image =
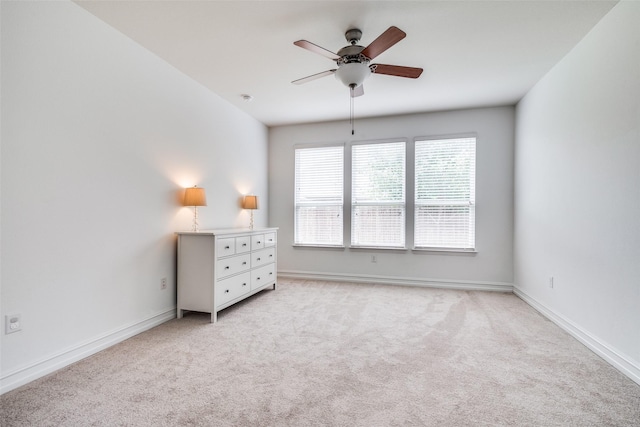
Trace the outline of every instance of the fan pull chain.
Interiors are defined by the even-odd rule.
[[[354,115],[354,90],[355,86],[351,84],[350,89],[350,114],[351,134],[353,135],[355,134],[354,125],[355,120]]]

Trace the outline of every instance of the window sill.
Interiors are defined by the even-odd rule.
[[[476,249],[467,249],[445,248],[415,248],[415,247],[411,250],[414,252],[434,252],[445,253],[468,254],[476,254],[478,253]]]
[[[465,254],[474,255],[478,253],[476,249],[437,248],[415,248],[415,247],[410,250],[417,253],[426,253],[433,252],[438,253]],[[405,252],[410,249],[406,247],[390,247],[368,246],[349,246],[348,249],[353,250],[372,251],[370,250],[382,251]],[[304,249],[306,248],[311,249],[327,249],[344,250],[348,248],[343,245],[332,245],[310,244],[292,244],[292,247]]]
[[[332,245],[310,244],[295,244],[291,245],[295,248],[306,248],[327,249],[331,249],[344,250],[346,246],[342,245]]]
[[[398,251],[406,251],[409,249],[405,247],[400,247],[368,246],[351,246],[348,248],[356,250],[377,250]]]

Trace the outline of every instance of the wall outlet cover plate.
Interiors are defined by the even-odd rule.
[[[20,331],[22,329],[21,324],[21,314],[14,314],[12,315],[5,315],[5,334],[8,334]]]

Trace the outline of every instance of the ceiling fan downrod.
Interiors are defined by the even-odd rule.
[[[345,33],[345,37],[348,42],[352,45],[356,45],[360,40],[362,36],[362,31],[356,28],[348,29]]]

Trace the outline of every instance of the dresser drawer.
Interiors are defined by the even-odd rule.
[[[236,238],[223,238],[217,240],[216,254],[217,258],[233,255],[236,253]]]
[[[255,252],[252,253],[251,264],[251,268],[257,267],[271,263],[275,261],[275,248],[269,248],[271,249],[266,249]]]
[[[251,290],[256,289],[264,285],[274,282],[276,278],[275,267],[274,263],[255,269],[251,271]]]
[[[237,298],[250,291],[250,281],[251,275],[249,271],[245,273],[226,279],[220,281],[215,286],[215,302],[216,308],[221,306]]]
[[[251,248],[250,246],[251,244],[251,240],[250,236],[243,236],[235,238],[235,243],[236,253],[240,254],[241,253],[249,252]]]
[[[250,267],[250,262],[251,258],[250,254],[246,254],[227,258],[216,261],[217,277],[221,278],[225,277],[248,270]]]
[[[276,242],[276,233],[268,233],[266,234],[265,235],[265,247],[268,247],[275,246]]]
[[[256,250],[264,248],[265,244],[265,238],[264,234],[259,234],[255,235],[251,235],[251,248],[252,250]]]

